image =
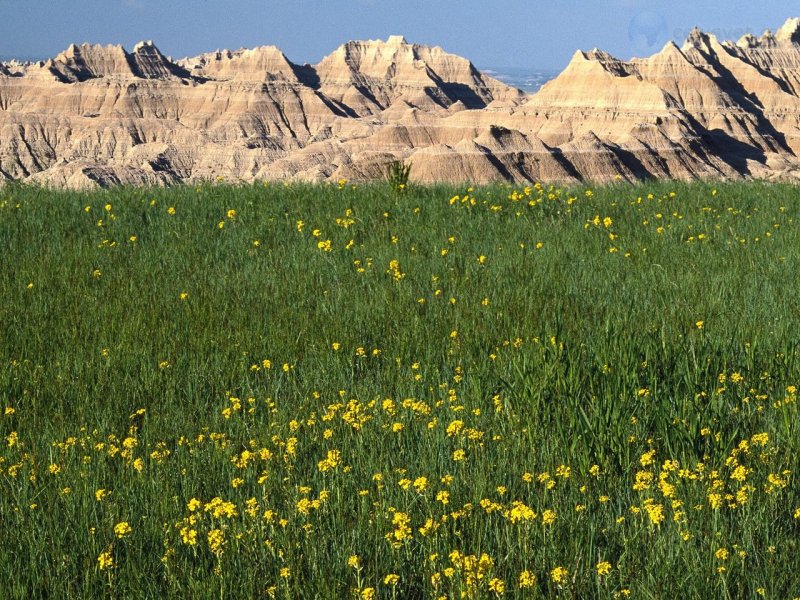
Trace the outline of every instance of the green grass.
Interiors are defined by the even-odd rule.
[[[0,195],[0,564],[3,597],[258,598],[461,598],[524,597],[603,598],[800,598],[800,520],[798,407],[800,320],[800,190],[786,185],[649,183],[599,188],[547,189],[416,187],[395,192],[387,185],[212,185],[153,190],[124,188],[88,193],[8,186]],[[527,571],[537,581],[520,589],[520,574]],[[118,523],[129,523],[131,533],[114,535]],[[609,574],[596,574],[600,562],[610,563]]]

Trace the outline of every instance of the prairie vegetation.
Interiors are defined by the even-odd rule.
[[[0,561],[3,597],[450,598],[800,598],[800,494],[797,483],[800,442],[797,396],[800,374],[799,191],[789,185],[652,183],[598,188],[414,187],[393,194],[391,184],[355,186],[343,181],[336,185],[216,185],[77,193],[8,186],[0,194]]]

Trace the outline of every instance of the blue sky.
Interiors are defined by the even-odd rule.
[[[120,43],[129,48],[141,39],[152,39],[163,52],[177,58],[219,48],[234,48],[276,44],[295,62],[315,62],[347,40],[385,38],[391,34],[404,34],[409,41],[442,46],[447,50],[468,57],[480,67],[522,67],[561,69],[576,49],[600,47],[623,59],[655,52],[669,39],[681,41],[695,24],[724,38],[737,38],[747,32],[759,34],[766,28],[776,29],[789,17],[800,16],[797,0],[742,1],[662,0],[231,0],[0,0],[0,56],[48,57],[67,47],[71,42]]]

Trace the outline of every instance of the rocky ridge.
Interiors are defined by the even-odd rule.
[[[176,61],[163,55],[152,42],[140,42],[129,52],[120,46],[74,45],[50,60],[34,63],[0,62],[0,180],[23,180],[76,188],[124,183],[160,185],[218,178],[236,181],[263,179],[371,179],[380,176],[385,163],[397,159],[413,162],[412,178],[421,181],[484,182],[504,180],[552,182],[630,180],[652,177],[684,179],[800,179],[800,19],[791,19],[778,30],[729,42],[695,29],[681,47],[671,42],[650,58],[622,61],[600,50],[577,52],[562,73],[531,96],[480,73],[467,59],[393,36],[386,40],[348,42],[315,65],[295,65],[275,46],[209,53]]]

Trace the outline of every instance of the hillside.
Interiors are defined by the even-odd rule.
[[[120,183],[166,184],[219,178],[235,181],[263,179],[374,179],[388,161],[398,159],[413,162],[412,178],[420,181],[487,182],[501,179],[551,182],[632,180],[653,177],[689,180],[754,178],[796,180],[800,172],[800,20],[792,18],[776,31],[730,43],[695,29],[681,47],[671,42],[650,58],[621,61],[600,50],[578,51],[564,71],[531,96],[479,72],[470,61],[437,48],[408,43],[404,38],[348,42],[314,65],[296,65],[275,46],[213,52],[177,61],[163,55],[152,42],[141,42],[129,51],[120,46],[73,45],[52,59],[34,63],[0,62],[0,180],[23,180],[76,188]]]

